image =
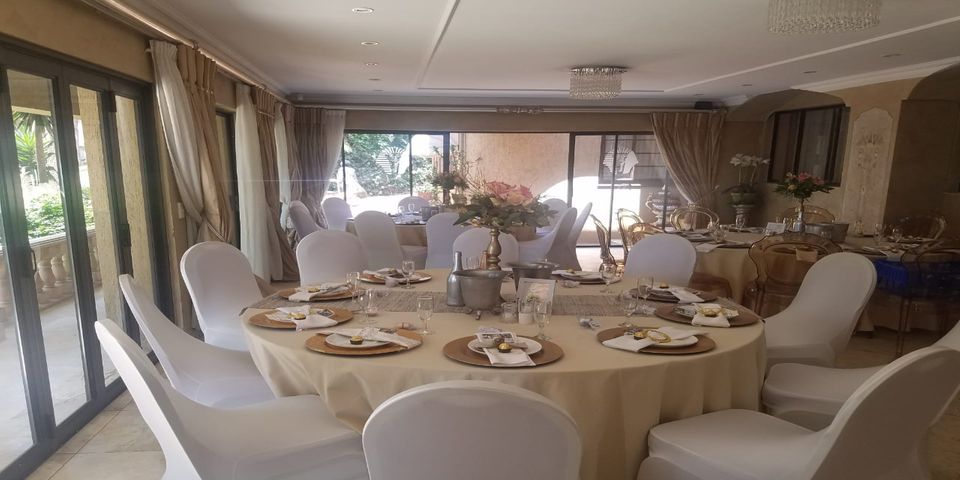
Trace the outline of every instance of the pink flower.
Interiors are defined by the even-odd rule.
[[[508,204],[516,206],[520,206],[524,204],[527,200],[524,196],[519,189],[514,189],[506,195],[505,199]]]
[[[824,185],[825,183],[824,179],[820,178],[816,178],[813,182],[817,185]]]
[[[501,199],[505,199],[507,194],[513,189],[513,186],[502,182],[496,181],[492,181],[485,184],[485,190],[490,194]]]
[[[797,180],[802,182],[805,181],[811,177],[808,173],[801,173],[797,176]]]

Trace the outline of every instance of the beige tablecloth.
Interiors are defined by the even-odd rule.
[[[575,316],[554,316],[546,332],[566,353],[557,363],[531,369],[498,369],[469,366],[447,359],[442,353],[442,346],[456,338],[472,335],[481,324],[509,329],[523,335],[535,335],[535,325],[505,325],[489,315],[479,322],[464,314],[438,312],[431,321],[431,328],[438,333],[427,337],[420,348],[392,355],[364,358],[331,356],[308,351],[302,344],[312,333],[262,329],[244,324],[252,356],[276,395],[317,394],[324,398],[336,417],[359,432],[374,409],[391,396],[416,386],[445,380],[476,379],[496,381],[523,387],[551,398],[577,421],[583,445],[582,479],[634,479],[641,460],[646,456],[646,432],[657,424],[723,409],[734,408],[757,409],[765,362],[762,325],[708,331],[719,346],[711,352],[688,356],[634,354],[604,347],[595,339],[596,332],[578,326]],[[383,311],[377,318],[381,326],[392,326],[402,321],[416,322],[416,313]],[[446,271],[431,271],[436,279],[416,287],[423,291],[443,291]],[[597,294],[600,286],[581,286],[573,289],[558,288],[557,295]],[[622,316],[596,317],[605,329],[624,321]],[[669,324],[659,319],[633,317],[636,324],[654,326]],[[634,285],[627,280],[613,286],[618,291]],[[513,293],[513,282],[504,282],[503,293]],[[246,316],[260,311],[251,309]]]
[[[397,224],[396,229],[400,244],[410,246],[427,246],[427,241],[426,229],[425,225],[415,224],[411,225]],[[348,220],[345,230],[349,233],[356,235],[356,230],[353,220]]]

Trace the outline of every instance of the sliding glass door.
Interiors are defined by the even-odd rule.
[[[117,280],[119,274],[132,273],[148,287],[156,286],[146,195],[142,178],[142,88],[120,81],[0,47],[0,248],[0,392],[0,478],[21,478],[108,403],[120,390],[116,369],[102,354],[92,326],[97,319],[109,318],[123,325],[137,339],[138,333],[124,305]]]

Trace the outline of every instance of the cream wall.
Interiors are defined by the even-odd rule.
[[[463,142],[462,147],[467,160],[474,162],[485,180],[490,181],[496,180],[513,184],[518,183],[528,186],[535,195],[543,193],[552,187],[562,184],[562,195],[549,195],[566,200],[566,182],[568,174],[569,152],[569,134],[481,134],[467,133],[462,136]]]

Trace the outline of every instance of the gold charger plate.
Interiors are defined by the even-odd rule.
[[[453,360],[458,362],[481,367],[510,369],[521,368],[534,368],[529,366],[523,367],[497,367],[492,365],[486,355],[479,354],[469,349],[468,344],[477,337],[475,336],[469,336],[452,340],[443,347],[443,351],[444,355]],[[528,338],[535,340],[540,343],[543,347],[541,351],[529,356],[532,361],[538,366],[548,364],[559,360],[563,355],[563,351],[561,347],[551,341],[535,339],[531,337],[522,336]]]
[[[252,316],[248,319],[248,323],[252,325],[266,328],[281,329],[296,329],[296,325],[291,322],[286,322],[273,320],[267,317],[269,312],[262,312]],[[353,319],[353,314],[350,310],[335,308],[327,308],[335,313],[330,318],[340,324]]]
[[[360,280],[367,283],[378,284],[386,284],[385,279],[379,278],[371,275],[361,274]],[[426,282],[432,279],[432,276],[424,272],[419,271],[415,273],[420,276],[417,279],[411,278],[410,283],[414,284]],[[406,280],[402,277],[390,277],[394,278],[402,284],[406,284]]]
[[[358,349],[342,348],[327,344],[325,340],[328,335],[320,334],[316,334],[307,339],[305,343],[306,348],[313,351],[326,354],[348,356],[369,356],[393,353],[408,350],[406,347],[391,343],[378,347]],[[419,334],[415,332],[407,330],[397,330],[397,334],[412,339],[420,341],[420,344],[410,349],[416,348],[422,345],[423,337]]]
[[[735,317],[727,319],[731,327],[748,326],[760,322],[761,318],[753,312],[742,307],[735,307],[739,314]],[[655,314],[656,316],[669,321],[690,325],[692,324],[692,318],[679,314],[673,310],[677,307],[673,305],[666,305],[656,309]],[[727,309],[732,307],[723,306]]]
[[[654,345],[642,349],[637,353],[676,355],[681,355],[701,353],[716,349],[716,343],[709,337],[702,335],[696,335],[698,341],[696,344],[685,347],[658,347]],[[603,342],[623,335],[627,328],[623,327],[615,327],[598,332],[596,336],[599,342]],[[639,327],[642,328],[657,329],[654,327]]]
[[[349,299],[353,297],[352,289],[348,291],[331,295],[321,295],[310,302],[327,301]],[[296,287],[277,291],[277,295],[287,300],[292,294],[296,293]],[[308,303],[307,301],[302,303]]]

